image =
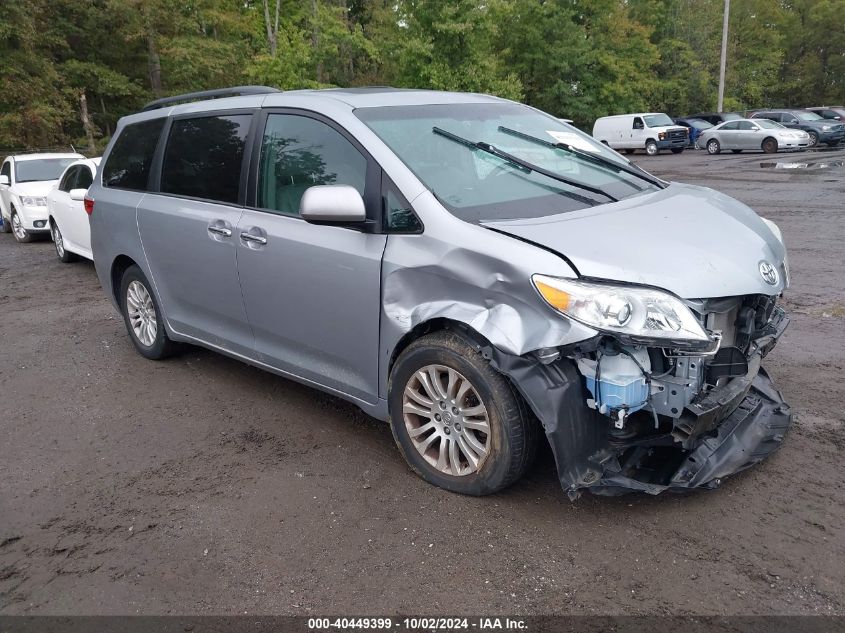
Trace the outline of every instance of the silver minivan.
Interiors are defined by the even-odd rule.
[[[492,493],[518,480],[529,467],[544,434],[554,454],[561,484],[573,499],[584,489],[603,494],[713,488],[725,477],[758,462],[779,446],[791,422],[791,412],[760,363],[787,327],[788,319],[776,302],[790,281],[785,249],[779,228],[735,200],[709,189],[661,181],[565,122],[525,105],[485,95],[376,88],[280,92],[260,86],[164,98],[121,120],[86,199],[97,274],[124,319],[134,347],[149,359],[164,359],[185,343],[203,346],[344,398],[378,419],[389,421],[399,449],[415,473],[450,491],[478,495]]]

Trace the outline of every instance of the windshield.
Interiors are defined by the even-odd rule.
[[[799,119],[807,121],[811,121],[820,120],[824,118],[813,112],[797,112],[793,114]]]
[[[67,166],[79,159],[79,157],[68,157],[66,158],[54,158],[16,161],[15,165],[16,183],[26,182],[57,180]]]
[[[606,203],[612,198],[621,199],[657,187],[638,177],[564,150],[538,143],[537,138],[552,143],[562,143],[630,170],[630,162],[575,128],[526,106],[508,103],[439,105],[395,106],[356,109],[355,115],[377,134],[455,216],[471,222],[548,216]],[[541,171],[524,168],[500,156],[456,141],[448,136],[459,137],[473,143],[485,143],[524,162],[539,167]],[[580,187],[578,183],[607,193],[603,195]]]
[[[766,119],[755,119],[754,123],[761,128],[766,129],[786,129],[782,125],[776,122]]]
[[[650,127],[671,126],[675,125],[671,118],[665,114],[653,114],[643,116],[646,126]]]

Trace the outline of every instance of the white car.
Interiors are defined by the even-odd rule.
[[[49,218],[49,226],[58,257],[65,263],[75,260],[77,255],[92,260],[89,219],[84,207],[84,197],[96,174],[100,158],[77,160],[68,166],[61,176],[57,184],[46,196]]]
[[[84,157],[76,153],[34,153],[8,156],[0,168],[0,211],[3,221],[3,232],[13,232],[15,239],[19,242],[30,242],[35,234],[49,232],[46,195],[52,189],[67,166]]]
[[[673,153],[682,153],[688,143],[688,129],[677,124],[665,113],[636,113],[601,117],[594,122],[592,137],[616,150],[622,150],[629,155],[638,149],[644,149],[649,156],[654,156],[662,149],[669,149]]]

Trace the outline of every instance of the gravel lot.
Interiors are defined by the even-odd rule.
[[[845,489],[843,485],[845,325],[845,168],[794,170],[763,168],[764,155],[716,156],[687,151],[682,155],[636,156],[640,164],[665,178],[710,186],[740,199],[781,226],[791,254],[792,286],[784,302],[794,321],[766,365],[798,416],[783,449],[765,464],[728,480],[719,491],[680,496],[600,498],[588,494],[571,503],[559,487],[548,451],[526,479],[501,495],[481,499],[456,496],[427,485],[408,471],[387,429],[344,402],[196,347],[168,362],[149,362],[134,352],[121,322],[100,288],[91,263],[60,264],[49,241],[19,246],[5,233],[0,240],[0,614],[258,613],[263,614],[555,614],[694,614],[845,613]],[[845,159],[845,151],[778,156],[775,160]]]

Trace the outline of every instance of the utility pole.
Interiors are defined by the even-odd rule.
[[[720,64],[717,111],[722,113],[723,109],[725,80],[728,31],[730,4],[730,0],[725,0],[724,7],[722,38]]]

